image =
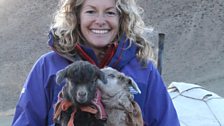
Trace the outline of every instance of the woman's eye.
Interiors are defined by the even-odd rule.
[[[108,16],[113,16],[117,15],[117,13],[112,11],[110,11],[106,13]]]
[[[87,12],[85,13],[92,14],[96,11],[91,10],[87,10],[89,11],[85,11]]]

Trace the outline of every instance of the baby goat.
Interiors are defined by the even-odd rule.
[[[134,96],[130,92],[130,87],[134,88],[139,93],[141,93],[137,85],[131,78],[126,76],[122,73],[121,73],[116,70],[109,67],[107,68],[101,69],[101,71],[103,71],[105,75],[107,80],[107,84],[104,84],[100,81],[98,81],[98,86],[102,93],[102,101],[105,105],[105,109],[108,115],[107,122],[107,126],[143,126],[143,122],[141,110],[138,104],[134,100]]]
[[[59,99],[63,99],[56,104],[55,110],[54,121],[58,124],[62,126],[66,126],[70,123],[71,124],[72,123],[76,126],[103,126],[105,121],[104,120],[106,116],[105,114],[100,111],[96,111],[103,108],[99,108],[100,101],[101,96],[100,95],[98,90],[97,92],[97,80],[101,80],[104,84],[106,81],[104,74],[100,69],[86,61],[76,61],[64,69],[59,71],[56,76],[56,81],[59,85],[64,79],[66,83],[61,92],[59,95]],[[99,104],[95,105],[97,101],[99,102]]]

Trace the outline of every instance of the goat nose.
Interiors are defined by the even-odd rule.
[[[86,96],[86,92],[82,91],[81,91],[77,94],[82,97]]]

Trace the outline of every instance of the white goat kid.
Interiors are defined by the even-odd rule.
[[[101,69],[104,73],[107,80],[107,84],[102,83],[99,79],[98,83],[98,87],[101,91],[102,95],[102,101],[105,106],[105,109],[108,115],[107,122],[107,126],[143,126],[143,122],[141,110],[138,104],[134,100],[134,96],[130,91],[130,87],[135,89],[138,93],[142,93],[141,92],[137,85],[133,80],[133,79],[114,69],[109,67]]]

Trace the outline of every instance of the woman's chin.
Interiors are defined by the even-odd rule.
[[[97,49],[101,49],[107,46],[109,43],[98,43],[94,45],[93,48]]]

